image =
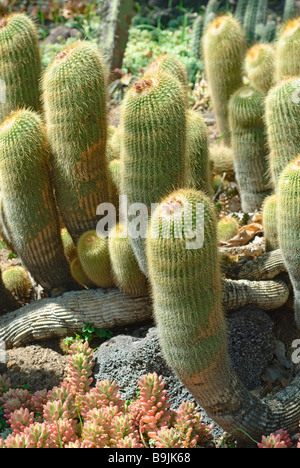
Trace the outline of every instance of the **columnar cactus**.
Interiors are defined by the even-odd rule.
[[[206,76],[210,90],[212,102],[215,113],[219,133],[223,136],[223,141],[226,145],[230,145],[230,131],[228,119],[228,102],[232,94],[243,85],[242,76],[242,69],[246,45],[243,31],[241,26],[238,21],[229,16],[222,16],[216,18],[209,26],[206,31],[203,38],[203,51]]]
[[[299,393],[299,381],[298,377],[292,386],[268,401],[261,401],[250,393],[240,381],[231,366],[228,352],[226,319],[221,305],[222,295],[222,285],[220,261],[217,249],[216,217],[214,204],[202,193],[187,189],[174,192],[162,200],[152,216],[150,230],[147,240],[147,253],[149,265],[149,273],[152,290],[154,314],[160,342],[166,361],[192,394],[197,402],[216,423],[239,439],[249,440],[249,435],[257,440],[265,433],[269,433],[280,427],[285,427],[287,431],[298,430],[300,411],[298,403]],[[193,206],[192,217],[188,218],[191,224],[186,223],[185,208],[187,203]],[[197,224],[197,213],[199,211],[204,214],[203,223]],[[192,236],[192,231],[198,238],[197,249]]]
[[[236,91],[230,100],[229,109],[230,126],[232,135],[232,144],[234,155],[234,161],[235,173],[239,188],[241,200],[241,207],[244,212],[252,212],[260,208],[264,199],[270,192],[270,180],[268,174],[268,155],[267,140],[264,121],[264,95],[262,92],[250,87],[246,86]]]
[[[1,18],[0,25],[0,122],[13,111],[26,107],[39,112],[41,108],[39,81],[41,77],[41,61],[37,31],[36,25],[27,15],[18,13]]]
[[[280,80],[286,77],[298,76],[300,73],[300,55],[299,51],[300,37],[300,18],[298,17],[286,22],[279,33],[279,36],[276,45],[276,56],[275,75],[276,81]]]
[[[238,0],[237,3],[237,5],[234,14],[235,19],[240,22],[241,25],[243,25],[247,6],[248,0]]]
[[[243,25],[244,27],[246,39],[248,44],[251,45],[255,40],[255,35],[256,19],[258,8],[259,0],[252,0],[247,3]]]
[[[262,218],[266,248],[266,252],[270,251],[275,250],[279,248],[278,238],[277,219],[277,214],[278,194],[276,193],[267,197],[264,201],[262,208],[262,214],[263,218]]]
[[[201,42],[204,26],[204,19],[202,15],[198,15],[194,21],[193,25],[192,38],[192,46],[193,54],[198,61],[201,57]]]
[[[144,243],[147,232],[147,223],[152,203],[158,203],[160,199],[172,190],[185,185],[186,167],[186,96],[183,87],[177,78],[166,72],[160,70],[152,74],[149,73],[139,81],[134,84],[125,97],[122,110],[122,122],[123,148],[122,155],[123,173],[121,191],[127,198],[128,207],[135,203],[143,204],[143,209],[147,208],[147,212],[143,212],[140,232],[133,235],[129,226],[129,233],[134,251],[140,267],[144,274],[147,274],[147,262],[145,252]],[[129,214],[128,219],[130,223],[134,222]]]
[[[155,72],[163,71],[170,74],[178,79],[181,84],[186,92],[188,91],[188,77],[186,69],[181,62],[177,57],[173,55],[168,53],[164,53],[151,63],[145,73],[145,75],[150,74],[157,73]]]
[[[251,47],[247,52],[245,59],[245,71],[248,78],[251,86],[265,93],[267,93],[274,84],[275,52],[273,45],[260,43]]]
[[[106,288],[112,287],[115,285],[112,271],[108,245],[108,238],[98,235],[94,229],[81,235],[77,244],[78,257],[84,271],[90,280],[92,282],[99,287]]]
[[[300,158],[298,157],[285,167],[280,175],[278,187],[277,216],[278,240],[286,268],[289,274],[290,279],[293,286],[294,298],[295,319],[298,330],[300,328],[300,280],[299,275],[300,255],[298,211],[298,204],[300,193]]]
[[[106,100],[106,73],[103,60],[94,47],[86,42],[77,42],[61,51],[47,69],[43,79],[43,91],[45,114],[48,135],[53,155],[52,162],[54,183],[57,201],[65,226],[75,243],[82,233],[96,227],[97,221],[96,209],[99,204],[109,202],[109,187],[107,175],[106,147],[107,129]]]
[[[269,162],[273,183],[276,189],[278,182],[279,176],[286,165],[291,161],[296,158],[300,151],[300,143],[299,139],[300,129],[300,111],[299,100],[300,80],[296,76],[295,78],[288,78],[280,82],[270,90],[266,98],[265,107],[265,115],[269,146],[270,150],[270,158]]]
[[[148,289],[147,280],[145,276],[142,272],[139,267],[133,251],[130,239],[127,232],[126,225],[122,223],[118,224],[114,227],[113,227],[109,234],[109,251],[113,274],[116,285],[122,292],[131,296],[139,297],[148,294]]]
[[[71,274],[73,278],[78,284],[87,289],[91,289],[96,288],[96,286],[89,278],[85,272],[80,262],[78,256],[71,261],[70,266]]]
[[[45,129],[42,120],[36,113],[25,110],[21,110],[6,118],[0,128],[0,182],[3,208],[14,248],[24,266],[41,286],[48,290],[60,287],[68,287],[73,285],[68,264],[64,254],[60,233],[58,214],[54,198],[50,175],[50,151]]]
[[[283,15],[283,21],[285,22],[290,19],[291,19],[296,16],[296,4],[295,0],[285,0],[284,10]]]
[[[208,151],[208,132],[207,127],[200,113],[191,109],[187,110],[187,157],[188,161],[187,180],[190,187],[193,187],[198,190],[202,190],[209,193],[211,188],[210,179],[209,154]]]

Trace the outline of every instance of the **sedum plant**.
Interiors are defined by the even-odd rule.
[[[77,340],[69,347],[69,359],[64,380],[57,387],[32,393],[19,389],[12,389],[10,381],[6,376],[0,376],[0,407],[3,406],[7,425],[11,433],[3,439],[0,436],[0,448],[171,448],[190,448],[203,446],[213,438],[212,433],[213,425],[204,424],[202,416],[195,404],[188,401],[181,404],[177,410],[171,409],[167,392],[162,377],[154,373],[141,376],[138,385],[139,394],[137,398],[129,402],[122,399],[117,383],[106,378],[92,386],[93,352],[88,343]]]

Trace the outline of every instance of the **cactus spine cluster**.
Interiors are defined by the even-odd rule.
[[[299,226],[299,208],[300,186],[300,156],[287,165],[283,170],[279,178],[278,191],[277,214],[278,242],[293,287],[294,297],[294,306],[295,320],[298,331],[300,328],[300,279],[299,275],[300,255],[300,246],[299,237],[300,233]]]
[[[39,82],[41,77],[41,61],[37,30],[35,24],[29,17],[24,14],[13,14],[0,19],[0,76],[1,80],[0,85],[0,122],[13,111],[24,108],[28,108],[37,112],[41,110],[41,106]]]
[[[36,113],[21,109],[5,119],[0,128],[0,182],[2,198],[2,207],[9,230],[11,241],[15,251],[26,268],[41,286],[48,290],[64,286],[73,285],[68,264],[64,254],[60,233],[58,214],[54,198],[52,185],[50,179],[50,151],[43,122]]]
[[[148,214],[150,217],[151,203],[157,203],[172,190],[184,186],[186,174],[186,96],[184,88],[178,79],[163,71],[160,70],[152,74],[148,73],[129,90],[123,102],[122,113],[122,123],[123,143],[122,156],[123,172],[121,193],[127,196],[128,206],[137,203],[142,203],[147,209],[148,213],[142,213],[142,217],[140,237],[130,235],[133,248],[140,267],[143,273],[147,275],[147,262],[144,243],[147,232]],[[128,222],[132,221],[129,215]]]
[[[277,216],[278,194],[276,193],[267,197],[264,201],[262,208],[262,218],[266,248],[266,252],[270,251],[275,250],[279,248],[278,237],[277,220]]]
[[[99,287],[105,288],[109,288],[115,285],[112,271],[107,237],[102,237],[93,229],[82,234],[79,239],[77,245],[78,258],[83,269],[86,275],[92,283]]]
[[[288,78],[280,82],[271,89],[267,95],[265,105],[265,115],[268,140],[270,151],[270,157],[269,162],[273,183],[276,189],[278,184],[278,180],[281,173],[285,166],[291,161],[296,158],[300,151],[300,139],[299,141],[300,123],[299,90],[300,79],[296,77],[294,78]]]
[[[275,56],[275,51],[273,46],[269,44],[264,44],[260,43],[251,47],[247,52],[245,59],[245,71],[248,78],[250,86],[263,92],[263,93],[267,93],[274,84]]]
[[[230,131],[228,117],[228,103],[231,96],[234,92],[242,86],[242,70],[246,45],[243,31],[241,26],[238,21],[229,16],[221,16],[212,21],[205,33],[203,39],[203,51],[206,76],[209,85],[213,107],[219,132],[223,137],[223,141],[225,145],[230,145]]]
[[[188,160],[187,179],[189,186],[202,191],[209,193],[211,184],[210,183],[209,153],[208,150],[208,132],[207,127],[200,113],[191,109],[188,109],[186,122],[187,126],[187,158]]]
[[[134,254],[125,224],[121,223],[115,226],[109,233],[109,251],[113,274],[116,286],[124,293],[134,297],[137,297],[147,295],[148,289],[147,279],[140,269]]]
[[[289,77],[298,76],[300,73],[300,47],[299,49],[300,41],[300,17],[287,21],[281,29],[276,45],[276,61],[275,69],[276,81]]]
[[[268,174],[268,154],[267,141],[264,120],[264,93],[247,86],[244,86],[234,93],[230,100],[229,107],[230,124],[232,135],[232,144],[234,155],[234,163],[237,182],[239,187],[241,202],[241,207],[244,212],[253,212],[260,208],[265,197],[270,194],[270,180]]]
[[[106,73],[104,63],[101,57],[94,47],[86,42],[78,42],[62,50],[55,58],[48,68],[43,78],[43,95],[48,137],[50,142],[53,155],[52,162],[55,189],[58,206],[65,226],[75,243],[83,232],[96,228],[97,220],[96,211],[99,204],[109,202],[109,186],[107,174],[106,148],[107,130],[106,91]]]

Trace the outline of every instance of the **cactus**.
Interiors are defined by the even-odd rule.
[[[156,72],[163,71],[177,78],[183,87],[187,94],[189,89],[188,77],[186,69],[179,59],[175,56],[168,53],[164,53],[151,63],[145,72],[145,77],[149,74],[151,75]]]
[[[190,187],[193,187],[198,190],[202,190],[208,193],[211,191],[208,145],[208,132],[207,127],[200,113],[191,109],[188,109],[186,122],[187,128],[187,157],[188,161],[187,180]]]
[[[187,189],[182,189],[163,199],[152,216],[147,241],[147,251],[150,281],[152,290],[154,315],[161,347],[167,364],[180,379],[206,413],[210,417],[226,431],[234,433],[237,438],[249,442],[249,436],[257,440],[265,433],[269,433],[280,427],[285,427],[287,431],[297,430],[299,421],[298,391],[299,379],[295,381],[290,388],[286,388],[277,398],[261,401],[250,393],[243,385],[232,368],[229,357],[226,319],[221,305],[222,295],[222,282],[217,243],[215,206],[203,193]],[[204,224],[199,226],[200,243],[197,248],[188,248],[191,236],[179,236],[182,232],[182,212],[186,202],[194,206],[192,221],[197,229],[197,204],[203,208],[204,216]],[[169,233],[168,238],[162,233]]]
[[[300,151],[300,140],[299,142],[300,126],[299,88],[300,84],[299,78],[289,78],[280,82],[270,90],[266,98],[265,107],[265,115],[268,140],[270,151],[269,163],[274,186],[277,187],[280,174],[286,165],[291,161],[296,158]]]
[[[217,237],[219,241],[221,241],[225,242],[231,239],[238,233],[239,229],[239,222],[234,218],[229,216],[225,216],[218,221],[217,228]]]
[[[16,310],[20,307],[19,303],[17,301],[6,288],[2,280],[2,275],[0,269],[0,316],[8,312]],[[0,388],[1,390],[1,386],[0,384]]]
[[[36,281],[48,291],[60,287],[68,288],[73,286],[68,263],[64,255],[59,226],[59,220],[50,179],[50,151],[45,129],[42,120],[36,113],[21,109],[5,119],[0,128],[0,182],[3,208],[8,226],[12,244],[16,253],[21,260],[25,268],[29,271]]]
[[[298,157],[284,168],[280,176],[278,186],[277,217],[278,240],[280,249],[282,253],[283,259],[293,287],[294,299],[294,310],[296,326],[299,331],[300,327],[300,279],[299,277],[300,253],[298,211],[298,207],[300,192],[300,158]]]
[[[89,278],[86,274],[80,262],[78,257],[76,257],[71,261],[70,266],[71,273],[73,278],[78,284],[87,289],[92,289],[96,287],[96,286]]]
[[[267,21],[268,5],[268,0],[259,0],[258,3],[256,17],[256,25],[265,25]]]
[[[293,18],[296,14],[296,7],[295,0],[285,0],[285,2],[282,20],[285,22]]]
[[[3,17],[0,21],[0,75],[1,79],[0,86],[0,122],[13,111],[23,108],[29,108],[37,112],[41,110],[41,105],[39,83],[41,75],[41,61],[37,31],[35,24],[27,15],[18,13]]]
[[[46,71],[43,80],[43,90],[45,113],[48,134],[53,155],[52,167],[57,203],[65,225],[75,244],[81,234],[96,227],[97,221],[96,209],[99,204],[109,202],[109,187],[107,175],[106,146],[107,131],[106,98],[106,83],[104,62],[94,47],[86,42],[77,42],[62,50],[55,58]]]
[[[234,178],[234,157],[232,149],[233,148],[222,145],[216,144],[209,147],[209,159],[211,163],[212,167],[212,172],[218,175],[223,175],[225,172],[227,178]]]
[[[260,39],[262,43],[270,43],[274,41],[276,37],[277,33],[277,23],[275,18],[267,21],[264,28]]]
[[[94,229],[81,235],[78,241],[77,246],[78,257],[84,271],[87,276],[96,286],[104,288],[109,288],[115,285],[112,271],[108,245],[108,237],[100,237]]]
[[[202,15],[198,15],[194,21],[193,25],[192,36],[192,48],[194,57],[198,60],[201,58],[201,41],[203,33],[204,25],[204,19]]]
[[[278,39],[276,43],[276,50],[275,73],[276,81],[289,77],[298,76],[300,73],[300,56],[299,52],[300,38],[300,18],[298,17],[286,22],[279,33]]]
[[[4,285],[9,292],[15,297],[21,300],[26,299],[29,295],[32,285],[28,273],[24,267],[20,266],[11,266],[2,272],[2,280]]]
[[[248,78],[250,86],[261,91],[266,94],[275,83],[274,81],[275,61],[275,53],[274,49],[271,45],[267,44],[260,43],[253,46],[248,50],[245,59],[245,71]]]
[[[266,251],[268,252],[279,248],[277,228],[277,214],[278,194],[275,193],[267,197],[264,201],[262,208],[262,220],[263,224],[265,241],[266,245]]]
[[[115,226],[109,233],[109,251],[112,268],[116,286],[124,293],[134,297],[137,297],[147,295],[148,291],[147,279],[140,269],[134,254],[125,224],[121,223]]]
[[[248,0],[238,0],[236,8],[234,14],[235,19],[242,25],[243,25],[244,21],[244,19],[248,2]]]
[[[219,1],[217,0],[209,0],[205,8],[204,21],[204,30],[206,30],[206,29],[214,18],[215,18],[218,11]]]
[[[255,40],[255,28],[257,23],[256,22],[256,17],[258,9],[258,5],[260,0],[253,0],[248,2],[246,9],[243,25],[245,32],[246,40],[248,45],[251,45]]]
[[[123,172],[121,192],[127,197],[128,206],[134,203],[143,203],[149,212],[140,214],[142,218],[140,236],[133,236],[129,228],[129,233],[135,254],[142,272],[147,275],[147,262],[145,254],[144,243],[147,232],[147,224],[151,203],[158,203],[160,199],[172,190],[184,185],[186,174],[186,106],[185,93],[178,79],[163,71],[158,71],[143,78],[134,84],[125,97],[123,102],[122,115],[123,148],[122,155]],[[127,219],[131,222],[130,215]]]
[[[217,18],[210,24],[205,33],[203,39],[203,49],[205,69],[206,76],[211,95],[212,103],[214,110],[219,133],[223,136],[223,141],[225,145],[230,145],[230,131],[228,119],[228,102],[231,96],[236,90],[242,86],[242,65],[244,60],[245,46],[245,40],[241,25],[233,18],[229,16],[222,16]]]
[[[61,237],[63,245],[65,255],[69,263],[76,257],[77,257],[77,252],[76,247],[70,235],[66,229],[62,227],[61,232]]]
[[[111,127],[107,130],[111,130],[108,134],[108,138],[106,151],[106,155],[107,161],[108,163],[115,159],[119,159],[121,154],[121,130],[119,127],[115,128],[112,130]]]
[[[248,86],[244,86],[235,93],[230,100],[229,107],[230,124],[232,135],[232,144],[234,155],[234,159],[235,173],[240,193],[242,211],[246,212],[253,212],[260,208],[265,197],[270,194],[271,187],[268,172],[268,154],[267,141],[264,120],[264,93]]]

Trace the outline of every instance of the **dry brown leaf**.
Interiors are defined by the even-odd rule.
[[[261,225],[257,223],[254,223],[244,226],[239,229],[238,234],[231,239],[226,242],[220,242],[219,245],[226,246],[234,247],[235,246],[242,246],[248,244],[257,234],[262,232],[262,225]]]

